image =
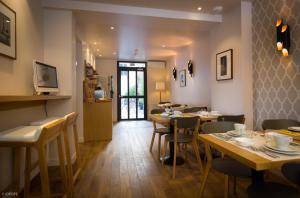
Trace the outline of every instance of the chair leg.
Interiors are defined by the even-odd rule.
[[[176,146],[177,148],[177,143],[174,142],[174,150],[173,165],[173,169],[172,178],[175,179],[176,171],[176,160],[177,154],[177,150]]]
[[[60,169],[62,181],[63,186],[66,193],[71,197],[70,192],[70,190],[67,185],[66,173],[64,159],[63,149],[62,144],[62,140],[60,134],[57,138],[57,143],[58,153]]]
[[[24,197],[27,198],[30,196],[30,185],[31,179],[30,181],[31,167],[31,149],[30,147],[26,147],[26,151],[25,168],[24,185]]]
[[[229,176],[227,175],[225,175],[225,180],[224,184],[225,182],[224,189],[224,198],[228,198],[228,195],[229,191],[228,193],[229,189]]]
[[[164,145],[162,151],[162,165],[164,166],[165,157],[167,148],[167,141],[166,138],[164,141]]]
[[[45,198],[49,198],[50,196],[49,179],[48,172],[48,168],[46,156],[45,147],[44,145],[39,145],[37,149],[38,152],[39,162],[40,175],[42,190],[42,197]]]
[[[200,171],[202,175],[203,173],[203,169],[202,160],[201,160],[199,151],[197,142],[195,141],[192,142],[196,158],[198,163],[200,167]]]
[[[70,146],[68,136],[68,134],[66,130],[64,132],[64,140],[65,152],[67,164],[67,180],[68,188],[70,192],[71,195],[73,191],[73,171],[71,157],[70,150]]]
[[[150,150],[148,151],[152,152],[152,148],[153,146],[156,133],[153,131],[152,138],[150,146]]]
[[[237,195],[237,178],[235,177],[233,177],[233,191],[234,195]]]
[[[78,134],[77,130],[77,126],[75,123],[73,126],[73,127],[74,144],[75,144],[76,159],[77,165],[77,170],[74,177],[74,182],[77,179],[78,175],[81,171],[81,165],[82,161],[81,160],[81,156],[79,146]]]
[[[21,148],[19,147],[15,147],[17,148],[13,148],[14,164],[14,171],[13,186],[14,190],[19,193],[20,187],[20,169],[21,153]]]
[[[158,135],[159,138],[158,143],[158,160],[160,160],[161,154],[161,136],[163,135],[159,134]]]

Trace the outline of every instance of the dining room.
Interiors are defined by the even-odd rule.
[[[20,32],[28,31],[21,23],[23,17],[32,26],[39,41],[34,42],[33,37],[23,33],[30,42],[36,44],[43,52],[33,52],[25,62],[23,52],[30,51],[32,44],[21,48],[20,58],[12,60],[18,72],[0,67],[0,77],[13,86],[0,86],[0,176],[0,197],[49,197],[53,195],[60,197],[206,197],[292,198],[300,196],[300,0],[190,0],[186,1],[178,0],[59,0],[27,1],[23,4],[6,0],[6,4],[16,10],[20,21],[17,25]],[[44,66],[55,69],[56,83],[61,92],[32,95],[32,59],[39,59],[53,63],[57,67],[34,61],[34,69]],[[19,131],[20,126],[31,129],[27,135]],[[4,37],[0,31],[0,51]],[[0,62],[8,62],[5,56],[0,56]],[[30,14],[34,14],[36,22],[31,20]],[[17,37],[18,43],[24,42],[23,38]],[[19,66],[24,63],[27,67],[20,70]],[[19,82],[20,87],[14,86],[14,81]],[[38,151],[37,157],[30,149]],[[23,11],[24,4],[30,9]],[[17,96],[24,92],[27,96]],[[57,148],[53,148],[53,139]]]

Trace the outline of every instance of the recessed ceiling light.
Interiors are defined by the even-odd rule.
[[[113,30],[116,28],[113,26],[111,26],[110,29]]]
[[[114,52],[113,51],[113,55],[116,55],[118,53]]]
[[[102,54],[99,54],[99,57],[102,57]]]
[[[96,42],[92,43],[95,45],[98,43]]]
[[[163,48],[167,47],[165,46],[167,45],[162,45]]]
[[[198,7],[197,10],[200,11],[202,10],[202,7]]]
[[[99,52],[99,49],[96,50]]]
[[[223,6],[215,6],[213,9],[214,12],[219,12],[223,11]]]

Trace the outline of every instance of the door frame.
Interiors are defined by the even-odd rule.
[[[147,62],[139,61],[117,61],[117,120],[120,121],[130,121],[143,120],[147,120],[148,110],[148,105],[147,82]],[[140,118],[132,119],[129,118],[129,100],[128,103],[128,119],[121,119],[121,98],[120,100],[121,92],[121,79],[120,81],[121,75],[121,70],[134,71],[138,71],[137,68],[124,67],[124,68],[119,67],[119,63],[121,62],[126,63],[143,63],[145,64],[145,68],[143,69],[144,73],[144,118]],[[136,117],[138,116],[138,112],[137,114],[138,108],[137,109],[138,102],[136,99]],[[139,96],[128,96],[128,98],[139,98]],[[137,76],[136,78],[136,83],[137,83]],[[128,76],[128,81],[129,79],[129,74]],[[137,84],[136,84],[136,88],[137,88]],[[128,90],[129,92],[129,87]]]

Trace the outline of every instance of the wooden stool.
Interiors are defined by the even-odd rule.
[[[21,148],[24,147],[34,141],[37,141],[40,131],[40,127],[34,126],[20,126],[22,127],[18,127],[4,131],[3,130],[0,134],[0,147],[8,147],[12,148],[13,154],[13,178],[12,183],[2,192],[9,192],[13,191],[19,194],[20,190],[20,172],[21,152]]]
[[[42,194],[41,197],[46,198],[50,198],[50,188],[48,172],[48,168],[46,150],[46,145],[55,140],[56,140],[57,144],[59,160],[60,169],[63,186],[64,192],[65,192],[64,197],[68,193],[66,173],[64,159],[63,147],[62,143],[63,129],[65,123],[65,119],[58,119],[42,127],[38,140],[27,144],[25,144],[26,149],[25,172],[24,195],[25,198],[29,197],[30,191],[30,175],[33,169],[38,166],[40,170],[40,174],[42,190]],[[31,165],[31,151],[32,147],[36,149],[38,153],[38,162]]]
[[[78,141],[77,125],[76,123],[78,115],[78,114],[74,112],[69,114],[64,117],[65,121],[64,129],[64,139],[67,165],[68,183],[69,190],[71,195],[73,194],[74,184],[76,181],[81,171],[81,160]],[[76,170],[74,174],[73,172],[72,160],[71,158],[70,145],[68,137],[68,127],[72,127],[75,148],[76,162]]]

